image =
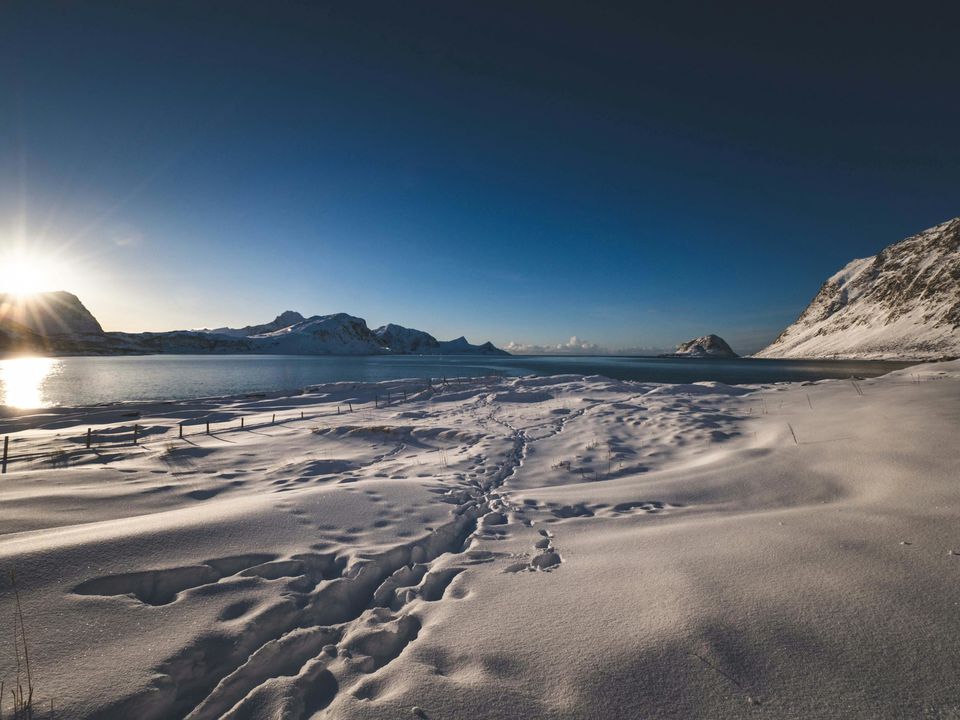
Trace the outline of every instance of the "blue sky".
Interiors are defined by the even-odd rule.
[[[960,96],[955,87],[960,58],[947,9],[919,5],[887,14],[880,6],[804,5],[800,15],[763,3],[711,9],[701,2],[663,7],[495,3],[58,3],[32,0],[0,6],[0,251],[15,246],[51,260],[57,285],[76,292],[107,329],[137,331],[264,322],[286,308],[316,315],[346,310],[375,326],[390,321],[427,330],[443,339],[465,333],[470,340],[553,346],[575,337],[607,349],[668,347],[695,335],[717,332],[741,352],[758,349],[794,319],[825,278],[849,261],[960,213]]]

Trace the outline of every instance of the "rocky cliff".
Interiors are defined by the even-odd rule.
[[[960,356],[960,218],[955,218],[884,248],[875,256],[854,260],[828,279],[801,315],[756,357],[787,358],[927,359]]]

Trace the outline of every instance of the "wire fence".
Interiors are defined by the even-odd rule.
[[[191,438],[220,436],[229,433],[245,431],[254,432],[277,425],[289,428],[295,423],[310,421],[315,424],[310,430],[320,429],[316,422],[324,423],[324,429],[333,427],[332,421],[339,416],[341,422],[348,416],[352,425],[384,421],[376,412],[410,401],[423,399],[438,391],[481,383],[485,385],[502,380],[501,374],[480,376],[428,379],[416,382],[396,380],[390,388],[381,384],[357,385],[367,391],[364,395],[337,400],[319,399],[325,409],[316,412],[316,402],[308,410],[284,408],[267,412],[246,412],[226,404],[227,399],[197,416],[166,424],[162,418],[140,423],[138,411],[124,413],[135,422],[89,424],[79,421],[63,428],[67,434],[53,433],[49,428],[35,427],[3,435],[0,474],[6,474],[14,464],[28,470],[45,463],[50,467],[65,467],[83,460],[103,460],[103,453],[111,453],[109,459],[120,459],[124,454],[158,442],[174,443],[178,442],[191,443]],[[945,373],[911,374],[906,382],[917,385],[924,381],[945,379]],[[272,399],[287,401],[325,391],[318,388],[308,388],[303,393]],[[768,407],[766,393],[758,393],[759,414],[767,415],[774,409]],[[852,389],[859,397],[865,393],[857,379],[849,378]],[[191,411],[188,400],[183,405],[173,407],[172,412]],[[807,393],[804,398],[812,411],[814,406]],[[119,408],[115,407],[102,411],[115,415]],[[753,415],[753,405],[748,410]]]
[[[432,379],[428,378],[425,385],[414,385],[409,382],[391,388],[373,387],[366,398],[354,397],[338,400],[319,400],[325,407],[317,412],[315,404],[306,409],[283,409],[264,412],[247,412],[226,406],[217,407],[192,418],[166,423],[161,419],[137,422],[141,413],[135,410],[126,413],[134,422],[106,423],[86,426],[82,423],[63,428],[66,433],[53,433],[49,428],[31,428],[3,435],[0,474],[6,474],[15,464],[27,470],[46,463],[50,468],[65,467],[86,460],[100,459],[108,451],[112,457],[159,443],[192,443],[194,438],[221,436],[225,434],[246,431],[253,432],[276,426],[290,427],[301,422],[315,423],[309,430],[319,429],[318,420],[326,429],[350,417],[351,424],[363,424],[384,418],[377,416],[378,411],[396,407],[401,404],[431,396],[438,390],[499,380],[500,376],[481,376]],[[322,391],[308,388],[303,394],[274,399],[287,401]]]

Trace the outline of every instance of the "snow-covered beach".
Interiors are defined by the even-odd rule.
[[[69,718],[516,718],[957,717],[960,713],[960,597],[956,592],[960,563],[960,361],[919,365],[865,381],[830,380],[760,386],[662,385],[570,376],[478,380],[425,387],[423,381],[329,385],[302,395],[43,411],[42,416],[3,420],[16,459],[0,479],[0,568],[16,568],[36,703]],[[17,671],[12,638],[0,647],[0,678],[11,684]],[[13,618],[15,601],[4,578],[0,617]]]

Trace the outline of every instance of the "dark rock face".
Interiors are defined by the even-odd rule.
[[[432,354],[437,352],[439,344],[435,337],[426,332],[407,328],[392,323],[376,329],[374,332],[381,342],[394,353],[411,354]]]
[[[739,357],[722,338],[714,334],[709,334],[678,345],[674,355],[684,357],[729,358]]]
[[[851,358],[895,358],[926,359],[960,355],[960,218],[956,218],[884,248],[876,256],[852,261],[825,282],[811,302],[794,323],[784,330],[772,344],[759,353],[759,357]]]
[[[495,347],[489,342],[479,345],[470,344],[464,337],[449,341],[439,341],[433,336],[423,331],[407,328],[392,323],[374,330],[375,334],[392,354],[472,354],[495,355],[508,355],[508,353]]]
[[[0,326],[9,328],[18,327],[47,338],[78,337],[104,334],[100,324],[75,295],[62,291],[37,294],[23,297],[9,294],[0,294]]]

